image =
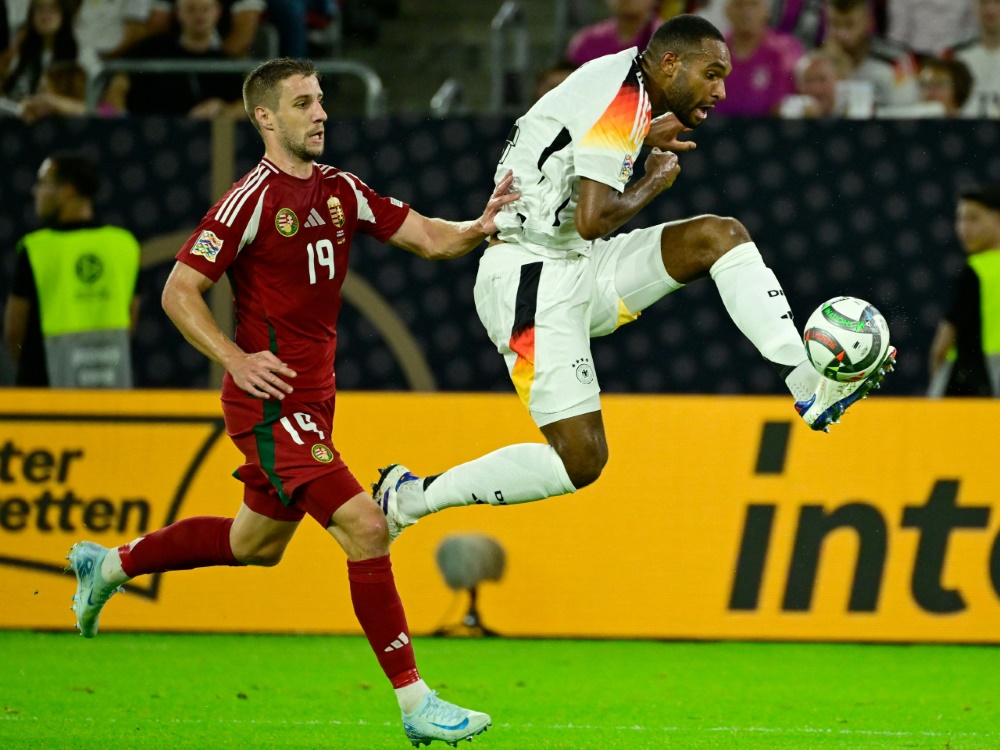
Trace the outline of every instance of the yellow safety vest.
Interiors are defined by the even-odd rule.
[[[1000,249],[981,252],[969,256],[967,261],[979,278],[980,296],[981,332],[983,350],[986,355],[1000,354]]]
[[[140,247],[134,236],[126,230],[111,226],[67,230],[44,229],[28,234],[23,240],[36,284],[42,333],[46,337],[78,332],[130,328],[130,303],[134,295],[140,262]]]
[[[93,228],[40,230],[26,236],[21,242],[29,261],[37,290],[38,308],[50,385],[55,388],[128,388],[132,387],[131,350],[129,336],[131,302],[134,297],[140,262],[140,247],[133,235],[124,229],[106,226]]]

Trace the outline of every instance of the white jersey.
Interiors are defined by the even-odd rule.
[[[963,109],[964,116],[972,118],[1000,118],[1000,49],[988,50],[978,40],[958,46],[953,51],[953,56],[967,65],[973,77],[973,89]]]
[[[851,80],[870,81],[874,88],[874,101],[877,106],[897,107],[913,105],[919,103],[921,99],[915,66],[910,55],[895,45],[880,39],[874,39],[871,44],[867,54],[847,78]]]
[[[501,241],[521,243],[537,254],[558,259],[572,253],[589,256],[591,241],[582,238],[574,224],[581,178],[589,178],[622,192],[632,175],[636,159],[650,126],[651,108],[639,63],[636,47],[589,62],[540,99],[514,125],[495,174],[497,183],[510,168],[515,175],[515,188],[522,196],[502,209],[495,219]]]

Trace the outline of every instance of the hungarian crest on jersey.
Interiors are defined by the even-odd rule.
[[[327,205],[331,216],[332,222],[338,227],[343,227],[345,223],[345,215],[340,200],[334,196],[330,196],[327,201]]]
[[[275,219],[275,225],[277,230],[282,236],[289,237],[293,236],[298,230],[299,226],[299,222],[295,213],[290,208],[281,208],[277,213]]]

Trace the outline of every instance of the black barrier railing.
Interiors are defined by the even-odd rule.
[[[159,74],[245,74],[260,64],[259,60],[196,61],[192,60],[114,60],[104,63],[101,70],[89,82],[87,92],[87,110],[92,113],[96,110],[100,98],[110,79],[115,73]],[[366,89],[365,114],[369,118],[384,115],[386,111],[386,95],[381,79],[374,70],[363,64],[350,61],[336,60],[332,61],[317,61],[313,63],[318,72],[324,75],[350,76],[359,79]]]

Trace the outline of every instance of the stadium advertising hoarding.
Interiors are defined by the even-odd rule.
[[[813,433],[799,421],[784,397],[608,397],[603,399],[612,459],[599,482],[573,495],[513,508],[468,507],[423,519],[393,546],[394,569],[414,633],[425,633],[460,620],[465,600],[447,588],[435,564],[436,547],[449,534],[475,532],[495,537],[506,549],[507,567],[502,582],[483,584],[478,604],[485,624],[505,635],[535,636],[1000,643],[1000,471],[996,459],[1000,402],[874,398],[855,408],[829,435]],[[113,546],[190,515],[231,515],[239,505],[240,485],[230,475],[242,458],[225,436],[216,394],[171,392],[83,393],[6,390],[0,399],[0,594],[0,628],[71,629],[73,579],[61,572],[69,545],[83,537]],[[210,569],[139,578],[111,602],[101,622],[104,630],[359,633],[351,608],[343,554],[308,517],[278,568]],[[376,467],[401,460],[417,473],[430,474],[512,442],[535,441],[540,437],[516,398],[509,395],[349,394],[339,396],[335,442],[362,482],[374,480]]]

